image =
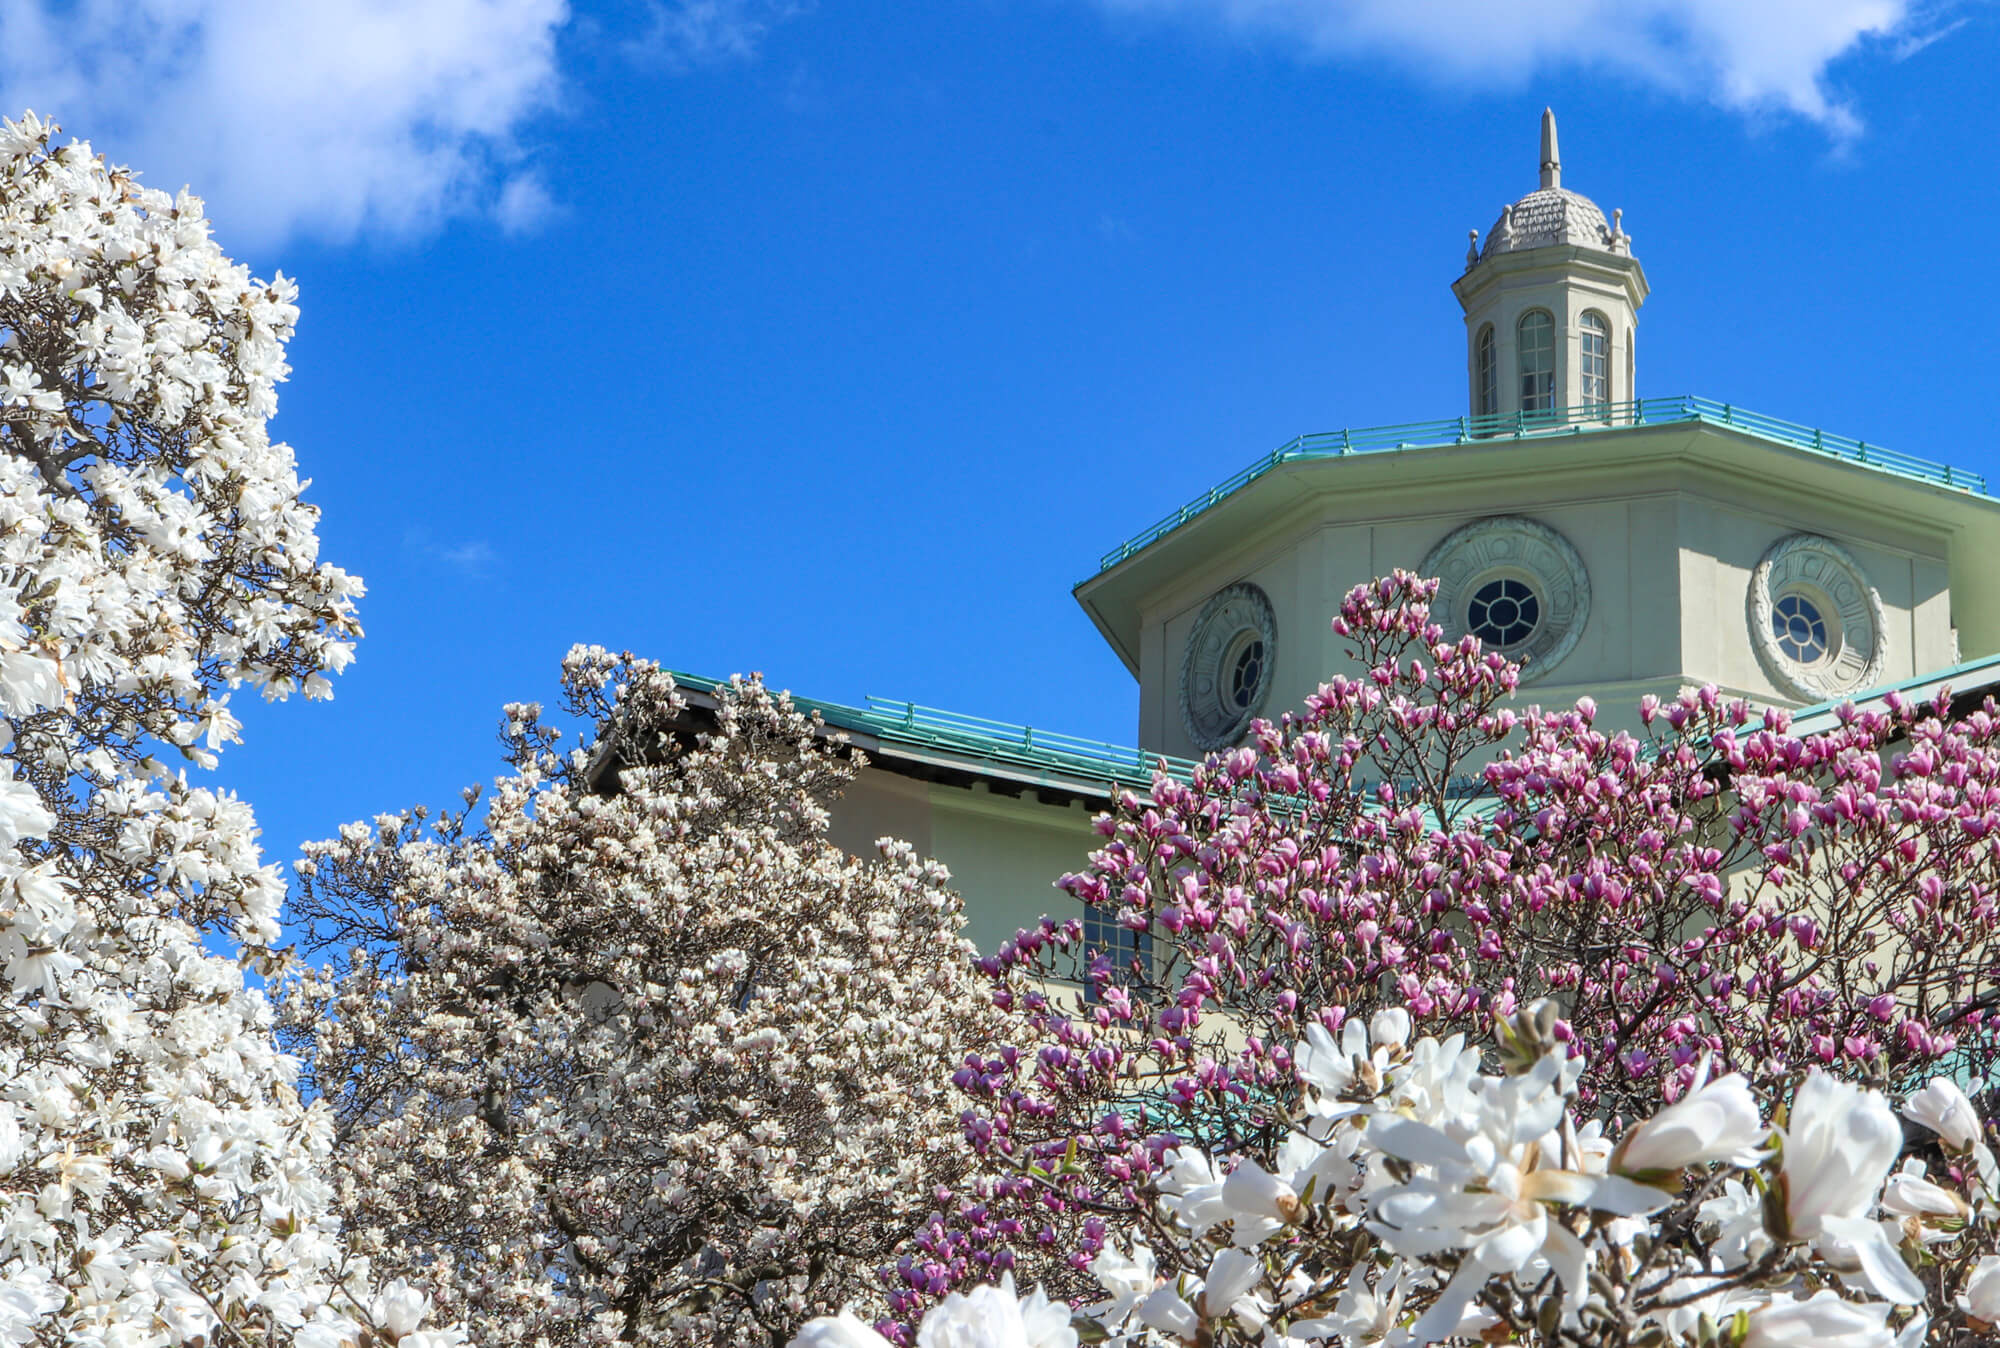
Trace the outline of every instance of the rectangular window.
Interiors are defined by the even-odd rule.
[[[1553,324],[1547,313],[1536,311],[1524,316],[1518,327],[1518,364],[1520,379],[1520,410],[1525,413],[1543,413],[1555,410]]]
[[[1084,912],[1083,925],[1086,951],[1084,965],[1085,973],[1100,952],[1109,956],[1114,966],[1113,983],[1127,987],[1132,981],[1131,967],[1136,959],[1143,967],[1151,962],[1151,932],[1128,929],[1119,922],[1116,908],[1087,905]],[[1086,980],[1086,1002],[1095,1003],[1101,1000],[1099,988]]]
[[[1580,336],[1580,357],[1581,397],[1586,409],[1601,410],[1610,403],[1608,384],[1608,334],[1602,322],[1588,314],[1583,321]]]
[[[1480,332],[1477,349],[1477,415],[1487,416],[1497,414],[1499,407],[1497,380],[1497,354],[1493,331],[1490,326]]]

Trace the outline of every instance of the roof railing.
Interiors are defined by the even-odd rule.
[[[1110,770],[1121,779],[1149,782],[1156,767],[1164,762],[1170,774],[1184,780],[1197,764],[1131,747],[870,695],[865,709],[844,709],[867,727],[893,733],[900,741],[918,740],[989,755],[1017,753],[1040,762],[1072,765],[1099,771]]]
[[[1543,411],[1476,416],[1301,435],[1267,454],[1101,557],[1099,571],[1114,567],[1285,463],[1508,439],[1515,440],[1675,423],[1698,423],[1725,426],[1763,439],[1900,476],[1981,496],[1989,494],[1984,475],[1712,400],[1685,395]]]
[[[1163,764],[1170,776],[1187,782],[1197,763],[1125,745],[1066,735],[1034,727],[923,706],[903,700],[868,696],[864,708],[791,694],[792,704],[805,713],[817,712],[832,728],[870,733],[886,741],[907,745],[926,745],[969,757],[1047,772],[1066,772],[1090,776],[1117,785],[1150,786],[1155,770]],[[671,671],[676,683],[706,693],[713,693],[724,681],[681,671]]]

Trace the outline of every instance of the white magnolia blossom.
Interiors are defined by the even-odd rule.
[[[2000,1206],[2000,1162],[1985,1139],[1984,1128],[1974,1106],[1957,1082],[1941,1076],[1933,1080],[1906,1101],[1902,1110],[1903,1116],[1937,1134],[1947,1152],[1969,1159],[1983,1191],[1979,1196],[1979,1204],[1984,1210]]]
[[[1577,1123],[1577,1059],[1550,1034],[1554,1018],[1544,1005],[1500,1028],[1502,1072],[1485,1072],[1461,1040],[1412,1042],[1395,1026],[1309,1031],[1295,1051],[1302,1091],[1275,1151],[1238,1157],[1170,1146],[1152,1186],[1159,1217],[1145,1243],[1112,1235],[1089,1266],[1109,1297],[1075,1313],[1087,1339],[1129,1348],[1241,1345],[1245,1348],[1399,1348],[1503,1342],[1586,1348],[1617,1344],[1694,1348],[1964,1348],[1991,1343],[2000,1318],[2000,1262],[1995,1231],[1967,1196],[1975,1180],[1930,1176],[1920,1155],[1891,1170],[1902,1147],[1892,1107],[1881,1093],[1813,1073],[1798,1087],[1778,1129],[1740,1076],[1708,1080],[1704,1065],[1681,1100],[1608,1136],[1603,1119]],[[823,1320],[796,1343],[867,1348]],[[1933,1085],[1912,1097],[1935,1102],[1951,1093]],[[1930,1269],[1944,1301],[1918,1273]],[[1966,1137],[1983,1128],[1973,1110]]]
[[[1134,1241],[1129,1255],[1120,1251],[1115,1243],[1109,1243],[1091,1260],[1090,1271],[1110,1298],[1090,1308],[1092,1317],[1113,1332],[1122,1329],[1131,1318],[1139,1304],[1159,1286],[1154,1255],[1143,1241]]]
[[[1989,1329],[2000,1324],[2000,1255],[1986,1255],[1979,1260],[1958,1299],[1958,1305],[1971,1318]]]
[[[1783,1197],[1787,1236],[1816,1244],[1822,1254],[1843,1265],[1856,1266],[1878,1294],[1902,1305],[1917,1305],[1923,1300],[1923,1287],[1900,1254],[1888,1229],[1871,1218],[1902,1146],[1902,1131],[1887,1101],[1880,1094],[1813,1069],[1795,1095],[1784,1136],[1783,1161],[1778,1183]]]
[[[1982,1140],[1982,1125],[1975,1108],[1958,1083],[1941,1076],[1932,1080],[1906,1100],[1901,1111],[1904,1116],[1938,1134],[1947,1146],[1958,1152],[1969,1151]]]
[[[824,727],[752,681],[720,688],[704,723],[658,666],[578,647],[564,667],[571,710],[600,730],[592,751],[557,752],[536,707],[507,709],[513,771],[493,786],[479,832],[456,818],[388,817],[309,849],[293,911],[348,963],[298,979],[287,1022],[348,1139],[339,1161],[339,1203],[375,1266],[423,1288],[481,1344],[760,1343],[857,1298],[878,1316],[889,1311],[877,1274],[971,1166],[951,1077],[968,1053],[988,1051],[998,1014],[961,935],[961,909],[942,869],[897,843],[862,861],[826,838],[826,803],[856,769],[825,743]]]
[[[926,1314],[917,1330],[917,1348],[1077,1348],[1079,1338],[1066,1305],[1049,1300],[1039,1288],[1023,1299],[1016,1294],[1011,1275],[1004,1275],[1000,1285],[982,1285],[967,1293],[953,1293]],[[890,1348],[889,1341],[845,1309],[838,1316],[818,1318],[802,1327],[789,1343],[789,1348]]]
[[[1800,1241],[1820,1237],[1828,1219],[1859,1218],[1873,1205],[1901,1150],[1902,1133],[1886,1100],[1877,1093],[1814,1069],[1795,1095],[1784,1137],[1783,1165],[1780,1178],[1789,1233]]]
[[[1713,1081],[1707,1080],[1709,1061],[1705,1056],[1692,1086],[1680,1099],[1626,1133],[1611,1162],[1613,1168],[1627,1175],[1663,1174],[1724,1161],[1754,1165],[1758,1148],[1769,1134],[1746,1078],[1734,1073]]]
[[[1748,1312],[1744,1335],[1737,1348],[1896,1348],[1900,1337],[1886,1326],[1888,1306],[1857,1304],[1825,1289],[1808,1297],[1786,1294],[1771,1298]]]
[[[266,436],[297,310],[289,280],[257,281],[218,250],[196,197],[152,191],[32,116],[0,124],[0,758],[0,1343],[346,1345],[359,1341],[379,1289],[342,1240],[328,1176],[333,1115],[300,1099],[294,1062],[274,1046],[270,1006],[244,973],[276,974],[282,879],[259,858],[254,821],[243,801],[188,779],[238,735],[228,693],[245,681],[268,696],[324,696],[352,653],[359,582],[317,559],[316,510],[303,501],[291,451]],[[442,1348],[457,1332],[424,1328],[422,1299],[393,1305],[405,1348]]]

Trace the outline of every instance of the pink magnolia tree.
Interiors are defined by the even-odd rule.
[[[292,910],[315,944],[346,959],[294,983],[286,1023],[339,1127],[338,1201],[358,1251],[428,1292],[482,1344],[782,1344],[806,1317],[851,1303],[887,1311],[878,1277],[947,1187],[964,1183],[976,1159],[960,1134],[951,1070],[966,1055],[994,1052],[1000,1016],[960,934],[961,909],[942,869],[892,842],[869,860],[851,857],[827,838],[827,803],[857,770],[810,718],[752,681],[725,685],[703,720],[657,666],[578,647],[563,670],[569,712],[593,728],[590,742],[566,753],[536,706],[510,706],[505,734],[512,771],[494,784],[481,816],[389,816],[309,850]]]
[[[1572,1064],[1574,1109],[1613,1130],[1682,1096],[1705,1060],[1776,1103],[1813,1069],[1894,1092],[1942,1072],[1984,1083],[1995,1061],[1999,790],[1993,707],[1953,721],[1944,702],[1843,709],[1830,731],[1795,736],[1786,714],[1725,703],[1712,689],[1642,705],[1642,734],[1600,732],[1592,706],[1514,709],[1520,670],[1471,639],[1448,643],[1429,612],[1435,584],[1401,573],[1351,592],[1334,627],[1349,640],[1357,674],[1330,679],[1294,714],[1255,727],[1249,745],[1210,759],[1185,782],[1163,775],[1098,822],[1106,842],[1064,890],[1150,941],[1150,951],[1121,967],[1084,949],[1080,921],[1045,920],[986,959],[1000,1002],[1033,1030],[1002,1053],[967,1058],[956,1079],[970,1097],[968,1136],[1012,1178],[943,1210],[897,1273],[910,1311],[954,1283],[996,1274],[1018,1260],[1080,1269],[1102,1252],[1106,1223],[1158,1223],[1157,1195],[1177,1146],[1273,1166],[1303,1089],[1300,1044],[1335,1042],[1385,1008],[1407,1014],[1417,1035],[1478,1041],[1533,1002],[1549,1006],[1548,1034]],[[1351,1062],[1355,1091],[1375,1090],[1384,1066],[1364,1052]],[[1065,979],[1095,988],[1091,1003],[1060,990]]]

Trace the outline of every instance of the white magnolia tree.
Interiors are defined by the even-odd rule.
[[[332,1114],[300,1102],[293,1063],[275,1050],[269,1006],[243,974],[274,969],[282,880],[260,862],[249,808],[182,775],[238,736],[226,691],[245,680],[268,696],[321,695],[351,654],[359,582],[316,560],[315,510],[302,502],[291,452],[265,435],[296,311],[289,281],[257,282],[217,250],[197,200],[148,190],[32,116],[0,124],[0,853],[0,1344],[337,1344],[371,1337],[426,1348],[458,1337],[418,1329],[423,1303],[404,1286],[371,1286],[366,1266],[345,1257],[325,1175]]]
[[[595,725],[598,750],[619,755],[616,792],[589,747],[563,753],[535,706],[508,708],[509,775],[497,782],[476,825],[467,815],[388,817],[310,850],[293,913],[348,962],[297,984],[287,1017],[340,1124],[340,1201],[362,1251],[429,1292],[482,1343],[782,1344],[807,1317],[852,1302],[885,1311],[879,1272],[969,1167],[951,1074],[966,1054],[992,1050],[996,1015],[943,870],[898,844],[860,861],[828,841],[825,804],[855,768],[826,744],[819,725],[752,681],[723,687],[710,718],[694,720],[669,676],[655,666],[579,647],[564,666],[570,712]]]

